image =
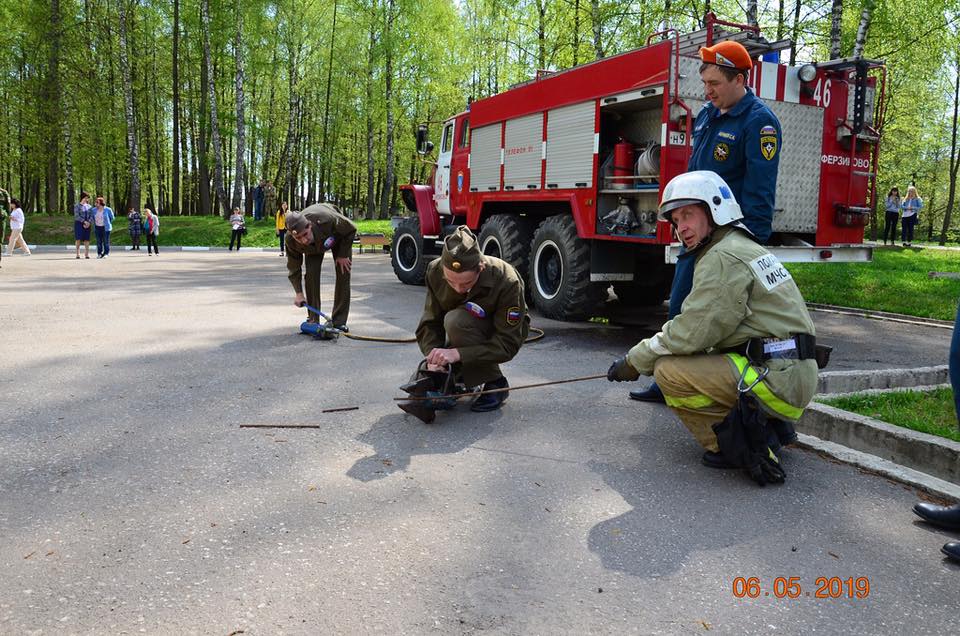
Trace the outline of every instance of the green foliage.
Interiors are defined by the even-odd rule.
[[[958,259],[957,251],[930,249],[875,249],[873,262],[820,264],[790,263],[788,267],[807,302],[827,304],[879,311],[884,311],[943,320],[953,320],[960,295],[960,280],[945,278],[929,278],[929,272],[956,272]]]
[[[909,429],[942,437],[960,442],[960,431],[951,388],[942,388],[932,391],[897,391],[845,397],[821,401],[827,404]]]

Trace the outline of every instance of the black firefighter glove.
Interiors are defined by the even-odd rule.
[[[640,375],[632,366],[625,356],[619,358],[614,361],[608,370],[607,375],[607,380],[613,382],[630,381],[634,381],[638,379]]]
[[[780,461],[767,445],[767,419],[754,396],[745,393],[740,395],[735,406],[722,421],[713,426],[721,453],[732,464],[742,467],[755,482],[762,487],[769,483],[783,483],[786,476]]]

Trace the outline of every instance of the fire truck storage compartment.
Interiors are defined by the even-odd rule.
[[[500,186],[501,146],[501,123],[492,124],[474,129],[471,134],[470,173],[470,192],[477,192],[498,191]]]
[[[662,127],[664,89],[661,85],[606,97],[600,99],[599,180],[596,230],[598,234],[639,236],[653,238],[656,231],[656,212],[658,203],[660,166],[652,158],[659,158]],[[628,179],[614,175],[615,145],[624,142],[633,146],[635,156]]]
[[[593,186],[593,171],[595,156],[597,149],[597,136],[595,132],[596,102],[590,101],[549,110],[547,116],[546,172],[545,177],[547,189],[582,188],[589,188]]]
[[[540,112],[506,121],[504,140],[504,190],[520,190],[539,189],[541,181],[541,168],[543,153],[543,116]]]

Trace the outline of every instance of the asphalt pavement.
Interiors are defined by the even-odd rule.
[[[701,450],[667,408],[628,401],[629,386],[600,380],[513,392],[501,412],[478,414],[462,406],[427,425],[399,410],[392,399],[420,359],[416,345],[353,341],[319,342],[296,333],[305,313],[295,307],[283,260],[272,253],[113,253],[107,260],[75,260],[70,252],[3,258],[0,279],[0,633],[301,634],[337,633],[672,634],[952,633],[956,622],[960,568],[941,558],[940,545],[957,537],[920,523],[910,510],[919,495],[901,485],[801,450],[786,450],[787,484],[760,489],[738,472],[709,470],[699,464]],[[950,331],[814,312],[820,339],[836,346],[831,370],[944,365]],[[526,347],[504,369],[513,386],[604,372],[646,329],[552,322],[533,315],[547,337]],[[424,289],[398,283],[384,254],[355,257],[350,331],[385,337],[412,335],[422,306]],[[240,424],[313,424],[319,429],[241,429]],[[332,305],[332,263],[326,263],[323,310]],[[360,409],[323,415],[320,410],[349,406]]]

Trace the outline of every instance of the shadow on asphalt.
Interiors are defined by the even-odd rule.
[[[472,417],[463,411],[468,408],[467,404],[461,404],[453,411],[439,413],[433,424],[424,424],[414,417],[397,409],[397,413],[383,416],[367,431],[358,435],[356,440],[374,448],[374,454],[358,459],[347,472],[348,476],[359,481],[366,482],[382,479],[408,468],[414,455],[456,454],[488,436],[494,429],[494,423],[504,414],[500,411]]]

